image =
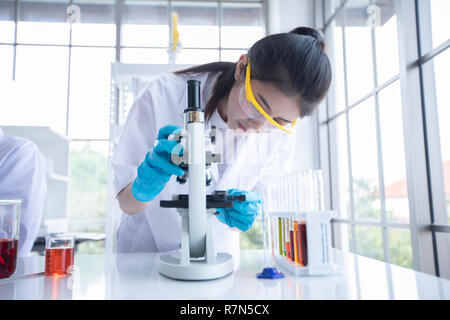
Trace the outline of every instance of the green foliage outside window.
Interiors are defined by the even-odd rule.
[[[70,156],[69,211],[69,219],[102,219],[106,218],[106,201],[107,179],[107,159],[102,153],[91,149],[89,145],[85,144],[81,150],[72,150]]]
[[[355,212],[357,212],[359,217],[364,217],[364,219],[369,219],[379,221],[380,217],[380,213],[376,203],[379,201],[377,187],[367,181],[360,179],[355,179],[354,184],[355,194],[358,194],[358,201],[355,201]],[[377,227],[361,227],[357,226],[355,229],[356,243],[356,253],[372,258],[384,261],[382,234],[381,228]],[[389,229],[389,235],[390,257],[391,263],[406,267],[412,267],[412,258],[410,232],[400,231]],[[393,215],[393,211],[387,211],[388,221]],[[350,232],[350,243],[352,241]]]
[[[70,158],[69,202],[68,207],[69,232],[90,232],[101,233],[105,232],[105,223],[94,224],[89,222],[89,220],[106,219],[107,170],[107,160],[104,154],[91,148],[89,144],[85,144],[80,150],[71,149]],[[95,254],[104,253],[104,241],[88,242],[81,243],[78,247],[77,254]],[[86,223],[71,223],[71,220],[76,222],[86,220]]]
[[[254,221],[254,223],[250,229],[245,232],[240,232],[240,249],[243,250],[248,250],[261,249],[263,248],[262,231],[262,220],[258,219]],[[267,226],[267,221],[266,224]]]

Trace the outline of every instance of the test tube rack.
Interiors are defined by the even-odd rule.
[[[331,245],[331,234],[330,221],[332,217],[337,215],[335,211],[320,211],[298,212],[269,212],[270,222],[269,224],[272,250],[272,254],[276,263],[280,266],[288,271],[295,276],[322,275],[328,275],[337,274],[342,271],[342,267],[334,263]],[[302,231],[298,230],[294,237],[295,250],[291,257],[286,256],[286,250],[287,242],[293,239],[289,239],[288,230],[292,228],[293,221],[300,221],[304,226]],[[299,233],[303,233],[301,236],[297,237]],[[287,248],[290,254],[290,248]],[[303,253],[301,248],[303,245]]]

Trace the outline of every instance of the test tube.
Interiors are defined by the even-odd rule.
[[[308,211],[317,211],[316,198],[316,194],[315,185],[314,174],[313,170],[308,170],[308,181],[308,186],[309,206]]]
[[[322,170],[308,170],[307,175],[308,197],[309,206],[308,211],[322,211],[324,208],[323,197],[323,185]]]
[[[280,212],[282,211],[281,200],[282,202],[281,195],[282,195],[281,190],[281,185],[282,184],[278,183],[277,188],[277,211]]]
[[[294,220],[294,260],[296,264],[299,264],[299,248],[298,235],[299,231],[298,226],[298,221],[296,220]]]
[[[283,201],[282,196],[283,196],[282,191],[282,180],[280,179],[278,183],[278,187],[277,189],[278,193],[277,197],[278,201],[278,211],[281,212],[282,212],[282,199]]]
[[[289,177],[290,195],[291,199],[290,204],[291,208],[290,209],[291,212],[295,212],[296,210],[296,194],[295,181],[295,177],[294,175],[290,175]]]
[[[284,202],[285,200],[284,207],[284,212],[288,212],[289,210],[289,199],[287,177],[288,176],[284,176],[283,180],[283,184],[284,192],[283,190],[284,196]]]
[[[297,212],[298,210],[299,212],[298,201],[298,190],[296,180],[297,182],[297,175],[295,174],[293,174],[291,178],[292,191],[293,201],[293,211]]]
[[[291,181],[291,177],[290,174],[287,178],[287,185],[288,191],[287,189],[288,199],[288,211],[291,212],[293,211],[293,204],[292,206],[293,199],[292,186]]]
[[[289,194],[288,177],[286,176],[285,175],[283,184],[284,186],[284,196],[285,194],[284,200],[285,198],[284,212],[288,212],[289,210]]]
[[[284,226],[285,226],[284,232],[285,238],[286,258],[290,259],[291,251],[290,242],[289,225],[289,218],[284,218],[285,222]]]
[[[289,178],[287,175],[285,178],[284,186],[285,184],[286,201],[286,210],[284,211],[289,212],[290,210],[290,197],[289,182]]]
[[[314,187],[313,189],[315,193],[315,199],[316,211],[320,211],[324,210],[324,197],[323,184],[323,180],[322,171],[320,170],[314,170],[313,173]]]
[[[293,219],[291,218],[289,218],[289,233],[290,251],[290,260],[295,262],[295,247],[294,234],[294,230]]]
[[[306,222],[302,219],[301,218],[298,236],[299,246],[299,262],[300,266],[304,267],[307,266],[307,247],[306,226]]]
[[[283,242],[284,244],[283,237],[283,233],[282,218],[280,217],[277,218],[278,226],[278,242],[280,255],[283,255]]]
[[[281,219],[282,223],[282,248],[283,256],[286,256],[287,254],[286,242],[285,239],[286,239],[285,232],[286,228],[285,227],[285,218],[282,217]]]
[[[278,181],[276,191],[277,207],[276,211],[281,212],[281,189],[280,191],[281,186],[279,182]]]
[[[275,188],[272,188],[270,189],[272,202],[272,207],[270,208],[271,212],[275,212],[276,210],[276,205],[277,207],[276,200],[276,193]]]
[[[295,174],[294,181],[295,185],[296,201],[296,211],[299,212],[301,211],[301,201],[300,197],[301,197],[299,185],[299,174],[297,171]]]
[[[74,237],[69,235],[61,235],[59,236],[46,236],[45,265],[45,275],[50,276],[62,276],[67,274],[69,267],[74,266]]]
[[[298,210],[301,211],[305,211],[307,210],[306,206],[307,202],[306,200],[307,198],[307,189],[305,186],[305,171],[301,171],[296,174],[297,195],[298,197]]]
[[[270,217],[269,222],[270,220],[269,229],[270,239],[272,256],[275,256],[276,240],[274,232],[276,230],[274,227],[274,223],[276,218],[272,217]]]

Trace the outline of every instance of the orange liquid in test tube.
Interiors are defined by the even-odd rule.
[[[290,257],[289,257],[291,261],[295,262],[295,248],[294,235],[294,231],[293,220],[291,219],[289,219],[289,233],[290,249]]]
[[[290,243],[288,242],[286,242],[286,256],[289,260],[290,256]]]
[[[288,218],[284,218],[284,234],[285,250],[286,256],[289,260],[290,256],[290,245],[289,228],[289,220]]]
[[[286,256],[290,261],[293,247],[291,244],[291,238],[289,224],[290,226],[291,219],[287,218],[285,218],[286,225],[284,226],[286,227],[285,232],[286,250]]]

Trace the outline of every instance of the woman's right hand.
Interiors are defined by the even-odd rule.
[[[182,176],[184,172],[182,169],[171,162],[171,154],[183,155],[183,147],[179,142],[172,140],[168,140],[169,135],[181,132],[181,128],[174,125],[168,125],[159,130],[157,139],[155,145],[146,155],[145,159],[142,161],[137,170],[137,176],[132,185],[131,186],[131,193],[136,200],[143,202],[148,202],[152,200],[162,191],[172,175]]]

